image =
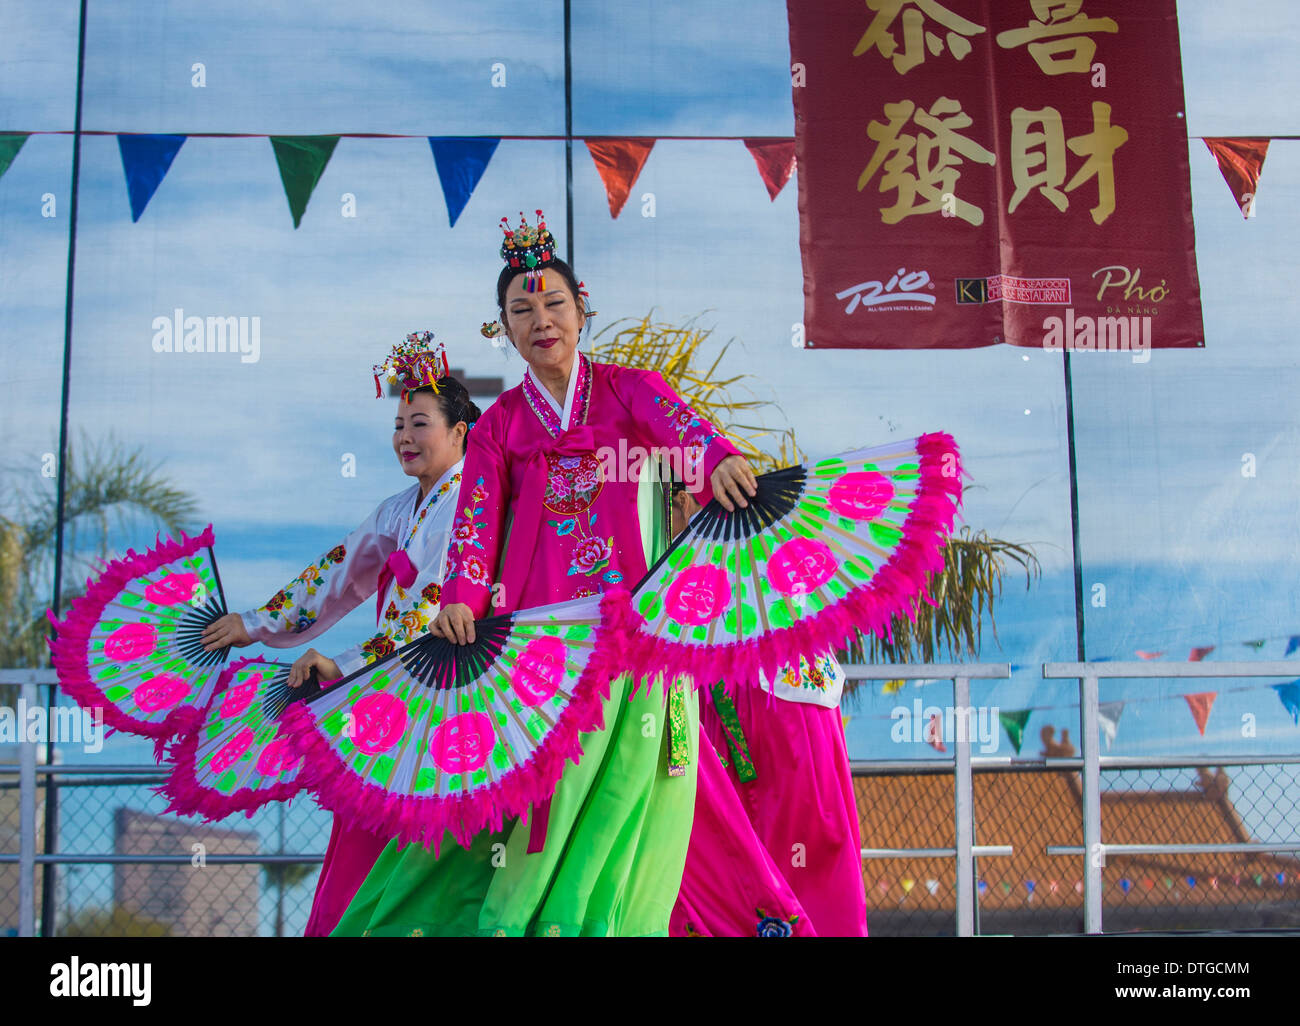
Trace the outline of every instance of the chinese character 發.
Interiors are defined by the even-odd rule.
[[[1128,140],[1128,133],[1123,127],[1110,124],[1110,105],[1100,102],[1093,102],[1093,132],[1065,140],[1061,116],[1056,109],[1048,107],[1035,111],[1017,107],[1011,114],[1011,167],[1015,190],[1008,205],[1008,213],[1012,213],[1026,196],[1036,188],[1063,213],[1068,208],[1068,198],[1064,196],[1095,176],[1098,184],[1098,204],[1090,210],[1095,223],[1102,224],[1115,210],[1114,152]],[[1066,171],[1065,146],[1075,153],[1088,158],[1061,191]],[[1036,125],[1041,131],[1031,131]]]
[[[1030,5],[1038,20],[1031,20],[1026,27],[1000,32],[996,38],[998,45],[1009,49],[1028,43],[1028,51],[1043,72],[1049,75],[1090,72],[1097,42],[1083,34],[1090,32],[1118,33],[1117,23],[1112,18],[1090,18],[1080,11],[1084,0],[1031,0]],[[1052,37],[1065,37],[1046,42],[1041,41]]]
[[[858,191],[862,190],[881,166],[885,169],[878,186],[881,193],[897,190],[897,199],[892,207],[881,209],[882,222],[891,225],[911,215],[941,211],[947,216],[959,217],[973,225],[983,224],[983,210],[955,196],[962,155],[978,163],[995,164],[994,154],[959,133],[973,122],[963,111],[959,100],[939,97],[928,112],[917,109],[913,101],[905,100],[883,105],[889,123],[870,122],[866,132],[877,144],[874,154],[858,180]],[[927,131],[909,135],[901,131],[914,116],[915,127]]]
[[[966,37],[985,32],[985,28],[955,14],[933,0],[866,0],[866,7],[876,14],[852,53],[856,57],[875,47],[886,60],[891,58],[898,74],[904,74],[924,61],[926,47],[936,57],[943,51],[944,41],[937,33],[924,28],[926,16],[948,30],[946,37],[948,47],[956,59],[961,60],[971,52],[971,44]],[[904,6],[910,7],[902,13],[904,49],[899,53],[898,44],[891,31],[895,20]]]

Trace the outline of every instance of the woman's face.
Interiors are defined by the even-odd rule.
[[[410,396],[410,403],[398,398],[392,445],[405,474],[434,481],[462,458],[461,443],[465,429],[464,425],[448,425],[435,395],[428,392],[420,392]]]
[[[562,276],[554,271],[545,275],[546,291],[530,292],[525,291],[526,275],[520,274],[511,281],[506,294],[506,333],[520,354],[536,372],[565,372],[570,366],[585,319]]]

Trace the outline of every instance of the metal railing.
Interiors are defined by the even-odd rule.
[[[1177,844],[1107,843],[1102,836],[1101,772],[1105,771],[1300,764],[1300,756],[1143,758],[1102,756],[1100,748],[1099,683],[1101,679],[1288,677],[1295,673],[1294,662],[1192,663],[1046,663],[1043,678],[1080,680],[1081,757],[1025,759],[972,755],[972,736],[957,731],[951,757],[851,762],[854,777],[888,774],[953,774],[952,846],[905,848],[863,847],[862,859],[952,859],[955,884],[954,933],[965,937],[977,933],[980,903],[975,859],[1014,855],[1010,844],[976,844],[974,774],[1078,771],[1080,811],[1072,808],[1070,822],[1081,813],[1083,845],[1046,845],[1045,855],[1083,859],[1083,930],[1088,933],[1102,933],[1102,872],[1106,855],[1300,853],[1300,843]],[[36,743],[18,744],[19,767],[0,766],[0,779],[17,774],[20,797],[20,851],[0,853],[0,864],[19,865],[19,935],[32,936],[36,931],[36,870],[37,866],[77,865],[183,864],[191,860],[188,855],[37,853],[37,798],[41,780],[54,787],[160,783],[166,777],[153,765],[39,765]],[[954,708],[971,710],[971,681],[1009,680],[1012,668],[1006,663],[982,664],[845,664],[845,674],[852,680],[914,680],[952,681]],[[321,855],[281,854],[206,855],[213,865],[319,864]],[[0,683],[19,684],[27,708],[37,707],[37,688],[55,683],[52,670],[0,671]]]
[[[1044,679],[1078,679],[1082,726],[1082,760],[1078,760],[1083,771],[1083,846],[1049,846],[1048,854],[1084,856],[1084,920],[1086,933],[1103,932],[1102,871],[1106,854],[1191,854],[1197,851],[1300,852],[1300,844],[1209,845],[1107,845],[1102,838],[1101,807],[1101,769],[1185,767],[1191,765],[1243,765],[1300,763],[1300,758],[1281,756],[1241,759],[1129,759],[1103,756],[1100,749],[1099,680],[1171,678],[1192,679],[1243,677],[1292,677],[1297,665],[1281,661],[1179,662],[1067,662],[1043,664]]]

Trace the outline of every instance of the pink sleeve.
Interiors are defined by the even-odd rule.
[[[712,499],[711,474],[722,460],[739,452],[712,424],[699,415],[668,387],[660,373],[619,367],[611,375],[611,387],[632,416],[641,434],[639,443],[661,450],[675,477],[686,482],[688,491],[704,506]]]
[[[453,522],[441,600],[442,607],[457,603],[467,603],[476,619],[489,615],[493,581],[496,577],[506,516],[510,503],[510,481],[504,448],[494,433],[501,417],[492,415],[495,406],[479,420],[470,433],[455,517]]]

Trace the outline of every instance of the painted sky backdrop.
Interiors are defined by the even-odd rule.
[[[257,605],[405,483],[389,447],[392,401],[375,401],[368,368],[405,332],[428,328],[449,344],[454,366],[516,384],[523,364],[477,335],[494,311],[499,217],[542,206],[564,247],[563,143],[505,139],[453,230],[424,135],[556,135],[564,125],[561,5],[441,2],[377,10],[331,1],[303,10],[288,3],[89,3],[82,127],[109,132],[412,133],[409,139],[342,139],[296,231],[266,138],[189,139],[138,223],[132,223],[116,139],[82,138],[70,415],[72,431],[141,447],[215,524],[227,596],[234,609]],[[659,141],[617,221],[585,148],[574,147],[575,261],[605,325],[621,317],[700,318],[719,344],[736,339],[724,368],[740,373],[813,457],[937,429],[959,439],[971,477],[964,516],[971,527],[1035,547],[1045,574],[1027,595],[1013,577],[998,616],[1000,647],[986,630],[983,658],[1016,664],[1016,678],[981,697],[1005,709],[1042,706],[1027,727],[1026,754],[1036,754],[1041,726],[1074,726],[1074,687],[1040,680],[1041,662],[1075,657],[1065,402],[1059,355],[999,347],[967,352],[806,352],[790,344],[802,307],[795,183],[772,202],[740,141]],[[1140,648],[1183,660],[1194,645],[1217,645],[1213,659],[1281,658],[1287,637],[1300,632],[1300,474],[1297,358],[1290,337],[1296,314],[1297,143],[1276,141],[1268,153],[1254,220],[1244,221],[1203,142],[1188,139],[1207,348],[1156,352],[1141,366],[1119,353],[1075,357],[1074,385],[1084,589],[1106,585],[1106,606],[1087,609],[1088,655],[1124,659]],[[635,135],[790,135],[793,131],[785,5],[783,0],[634,3],[573,2],[574,132]],[[0,182],[0,464],[30,485],[57,436],[67,263],[72,141],[65,135],[33,135]],[[1278,0],[1235,5],[1199,0],[1179,5],[1189,135],[1296,134],[1298,11]],[[0,131],[55,131],[73,126],[78,4],[9,0],[0,11]],[[1179,694],[1215,685],[1110,684],[1115,697],[1168,696],[1122,718],[1116,754],[1294,751],[1300,733],[1264,681],[1257,691],[1221,695],[1202,740]],[[260,317],[261,360],[246,364],[227,354],[155,354],[152,321],[179,308],[192,315]],[[855,757],[927,756],[929,748],[888,742],[890,697],[846,709]],[[364,608],[335,628],[317,648],[340,650],[368,630]],[[1259,737],[1240,738],[1242,713],[1258,715]],[[57,216],[42,217],[44,194],[56,197]],[[494,64],[505,65],[505,88],[492,86]],[[356,456],[356,477],[340,473],[346,454]],[[204,64],[205,87],[192,86],[194,63]],[[344,217],[344,194],[355,196],[356,217]],[[1244,456],[1254,454],[1255,477],[1242,476]]]

